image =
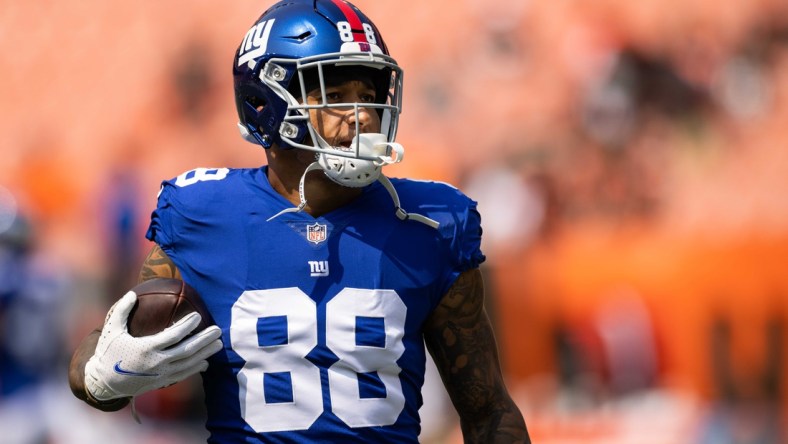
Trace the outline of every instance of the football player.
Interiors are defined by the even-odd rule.
[[[232,63],[240,133],[248,141],[264,147],[268,166],[250,169],[198,168],[163,183],[146,237],[156,243],[142,267],[141,281],[163,276],[183,279],[201,294],[216,325],[186,337],[199,320],[195,313],[152,337],[132,338],[124,326],[136,296],[131,291],[113,306],[102,329],[90,334],[75,351],[70,369],[70,383],[75,395],[101,410],[117,410],[143,392],[171,384],[202,371],[210,443],[418,442],[426,350],[432,355],[459,416],[466,443],[530,442],[523,417],[508,393],[500,369],[494,336],[483,306],[483,284],[478,267],[482,261],[480,217],[473,202],[454,187],[439,183],[386,178],[381,169],[403,159],[404,148],[395,142],[401,105],[403,73],[388,51],[376,25],[356,7],[342,0],[285,0],[270,6],[245,34]]]

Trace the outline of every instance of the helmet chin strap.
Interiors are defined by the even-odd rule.
[[[370,183],[376,180],[382,184],[391,197],[394,202],[395,215],[401,220],[407,220],[411,219],[437,229],[441,224],[435,220],[420,214],[413,213],[409,213],[403,209],[400,203],[399,196],[388,178],[381,173],[382,166],[399,161],[402,157],[402,146],[396,144],[397,157],[393,159],[389,156],[380,156],[379,160],[345,159],[361,165],[362,170],[367,162],[370,168],[374,167]],[[310,164],[301,176],[301,180],[298,183],[298,195],[300,202],[297,207],[287,208],[270,217],[267,221],[270,221],[286,213],[297,213],[303,210],[306,205],[306,195],[304,191],[304,183],[306,180],[306,175],[312,171],[321,170],[330,178],[337,183],[344,186],[351,186],[346,183],[335,179],[331,166],[324,157],[328,156],[335,158],[340,157],[322,153],[318,155],[318,160]],[[357,187],[367,185],[353,184]],[[362,138],[362,146],[364,145]]]
[[[277,217],[283,214],[294,212],[299,212],[303,210],[307,204],[305,195],[304,186],[306,177],[309,172],[322,169],[318,162],[312,162],[306,169],[300,179],[299,186],[299,192],[300,204],[296,207],[288,208],[283,210],[267,219],[267,222],[272,220]]]
[[[402,221],[411,219],[425,224],[436,229],[441,225],[436,221],[423,215],[415,213],[407,213],[401,206],[400,201],[397,193],[390,181],[386,176],[381,174],[378,179],[378,180],[386,189],[389,193],[394,203],[396,216]]]
[[[386,189],[390,195],[395,205],[395,215],[401,220],[414,220],[425,224],[436,229],[440,226],[439,222],[420,214],[406,212],[401,206],[398,194],[388,178],[380,173],[377,179]],[[288,213],[296,213],[302,211],[305,207],[307,203],[304,188],[305,180],[308,173],[312,171],[325,169],[318,161],[312,163],[307,167],[300,180],[299,185],[299,194],[300,204],[296,207],[288,208],[279,212],[266,221],[270,221],[279,216]]]

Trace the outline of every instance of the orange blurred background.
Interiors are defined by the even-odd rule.
[[[788,269],[788,160],[788,3],[781,0],[724,1],[696,0],[571,0],[429,1],[358,0],[354,3],[377,23],[393,56],[405,70],[405,95],[399,135],[408,157],[387,174],[452,182],[477,201],[483,217],[489,310],[496,328],[507,382],[523,411],[535,443],[774,443],[786,441],[786,357]],[[237,136],[230,65],[239,40],[269,2],[186,0],[128,2],[14,2],[0,0],[0,210],[26,222],[32,269],[58,282],[61,314],[59,365],[64,366],[74,345],[101,321],[111,301],[132,285],[149,244],[143,237],[160,182],[196,167],[261,165],[264,153]],[[0,425],[13,423],[19,412],[40,412],[41,426],[8,442],[35,442],[28,436],[46,436],[49,442],[88,442],[106,438],[64,429],[83,418],[95,429],[120,427],[131,442],[179,442],[199,435],[199,413],[190,408],[193,384],[182,384],[140,403],[148,425],[132,426],[129,415],[98,415],[65,393],[63,372],[37,375],[29,385],[51,387],[39,405],[21,407],[17,381],[0,378]],[[460,442],[453,416],[439,391],[426,394],[424,442]],[[14,349],[14,310],[0,311],[0,348]]]

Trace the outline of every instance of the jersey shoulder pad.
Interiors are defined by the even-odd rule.
[[[406,211],[420,213],[432,218],[438,217],[441,224],[453,224],[463,219],[469,211],[475,211],[477,204],[458,189],[452,185],[444,182],[414,180],[410,179],[392,179],[392,183],[395,187],[399,195],[403,207]]]
[[[245,175],[250,170],[225,168],[197,168],[185,172],[174,178],[162,182],[161,189],[159,193],[159,207],[166,203],[186,208],[193,207],[204,207],[206,202],[220,203],[237,199],[237,194],[242,193],[245,188]]]
[[[408,212],[421,214],[435,220],[440,224],[438,230],[442,242],[447,245],[459,270],[462,270],[477,266],[486,259],[480,249],[482,232],[481,223],[481,217],[477,209],[477,203],[464,194],[457,188],[447,183],[404,179],[391,180],[399,195],[403,209]]]
[[[151,220],[146,236],[150,240],[156,242],[170,254],[168,247],[174,244],[179,237],[179,233],[188,232],[195,226],[204,227],[208,226],[223,227],[235,219],[228,213],[238,208],[238,202],[248,202],[249,184],[253,182],[254,170],[219,168],[198,168],[184,173],[172,179],[162,182],[157,201],[157,205],[151,216]]]

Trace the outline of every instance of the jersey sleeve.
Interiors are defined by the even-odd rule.
[[[451,246],[450,249],[454,268],[458,274],[479,266],[486,259],[481,250],[482,235],[481,216],[476,207],[476,202],[466,197],[467,205],[458,205],[458,211],[455,217],[455,222],[446,228],[448,232],[444,232],[444,236],[447,236]]]
[[[176,234],[173,228],[173,219],[175,211],[173,201],[174,200],[175,188],[171,181],[163,181],[161,187],[157,201],[157,206],[151,216],[151,220],[145,237],[158,245],[166,252],[171,252],[176,242],[175,236]]]
[[[486,259],[481,250],[482,229],[481,224],[481,216],[477,209],[477,203],[469,199],[469,203],[463,225],[458,228],[458,233],[457,237],[458,241],[456,259],[457,263],[456,267],[459,272],[466,271],[473,268],[477,268]]]
[[[458,192],[460,196],[459,202],[454,205],[451,220],[443,222],[440,229],[442,235],[448,244],[449,266],[442,287],[441,294],[445,294],[463,272],[479,267],[486,259],[481,249],[482,230],[480,214],[477,209],[477,203]]]

